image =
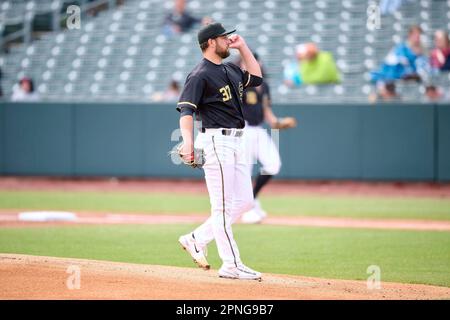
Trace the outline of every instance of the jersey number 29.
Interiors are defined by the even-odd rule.
[[[225,102],[228,101],[232,98],[231,93],[231,91],[229,85],[225,85],[227,86],[220,88],[220,90],[218,90],[222,93],[223,97],[223,101]]]

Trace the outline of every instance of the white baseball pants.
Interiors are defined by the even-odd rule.
[[[274,142],[271,136],[267,132],[267,130],[260,126],[251,126],[246,123],[244,137],[244,148],[249,166],[249,171],[251,176],[253,166],[258,160],[261,164],[261,174],[270,175],[274,175],[278,174],[281,168],[281,160],[277,145]]]
[[[243,149],[243,137],[227,136],[222,134],[222,129],[207,129],[205,133],[199,133],[195,142],[195,148],[204,149],[205,162],[203,166],[207,188],[209,193],[211,208],[211,216],[204,223],[194,230],[195,239],[200,246],[206,246],[211,240],[215,239],[220,257],[225,265],[236,266],[242,263],[237,245],[233,235],[231,225],[240,218],[243,213],[253,208],[253,194],[251,178]]]

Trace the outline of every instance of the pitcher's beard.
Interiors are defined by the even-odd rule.
[[[230,52],[229,49],[227,49],[224,51],[218,51],[216,47],[216,54],[223,59],[224,59],[230,56]]]

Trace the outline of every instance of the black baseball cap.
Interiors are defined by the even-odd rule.
[[[213,23],[205,26],[200,29],[198,33],[198,40],[199,44],[201,44],[205,42],[209,39],[211,39],[230,34],[235,32],[236,30],[237,29],[230,31],[226,31],[224,27],[221,23]]]

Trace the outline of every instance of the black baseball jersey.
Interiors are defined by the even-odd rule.
[[[197,112],[202,122],[202,128],[243,128],[245,124],[242,108],[242,97],[244,89],[249,86],[256,86],[261,84],[262,78],[250,74],[231,63],[226,63],[218,65],[204,58],[193,70],[187,77],[185,84],[177,105],[177,110],[181,111],[182,115]]]
[[[250,87],[245,89],[243,99],[243,109],[244,119],[252,126],[256,126],[260,125],[264,122],[263,103],[263,99],[270,99],[270,93],[269,86],[264,82],[258,87]],[[267,105],[270,106],[270,103]]]

